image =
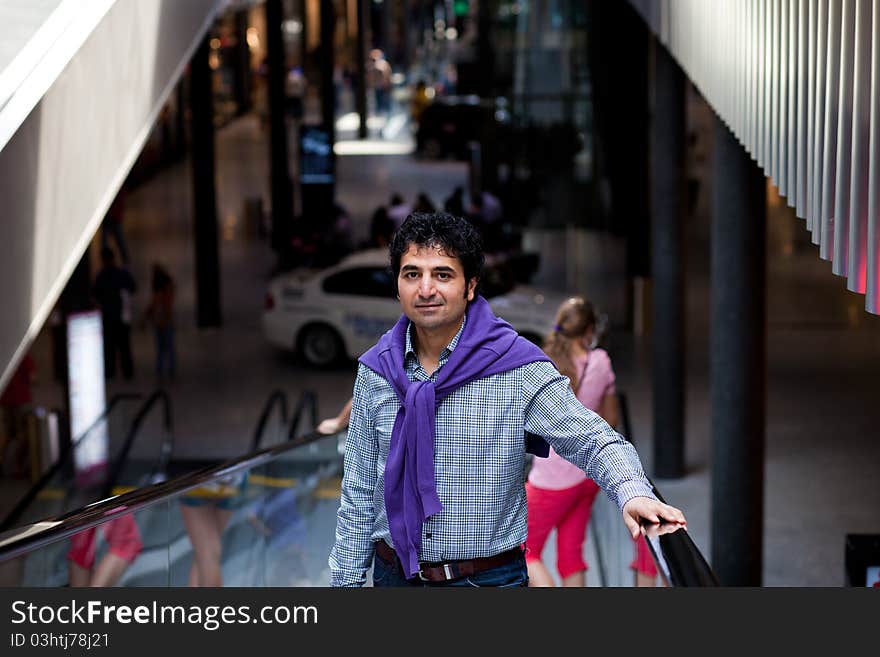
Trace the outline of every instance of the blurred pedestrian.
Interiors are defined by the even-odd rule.
[[[381,49],[373,49],[370,53],[367,71],[368,79],[373,90],[375,105],[375,113],[380,116],[387,117],[391,109],[392,70]]]
[[[67,555],[68,562],[69,582],[70,587],[113,587],[142,551],[143,543],[139,529],[132,514],[127,514],[94,527],[88,528],[72,536],[70,549]],[[106,552],[96,564],[96,557],[98,549],[98,530],[99,526],[108,546]]]
[[[128,266],[129,260],[129,255],[124,235],[124,228],[125,202],[127,193],[125,184],[119,190],[106,215],[102,224],[101,239],[103,248],[109,248],[111,239],[113,240],[121,258],[123,264]]]
[[[456,186],[451,194],[444,202],[444,211],[456,217],[465,217],[464,192],[464,188],[461,186]]]
[[[374,212],[371,219],[370,228],[370,247],[387,247],[390,243],[395,227],[393,222],[388,215],[386,206],[379,206]]]
[[[420,79],[417,83],[413,91],[410,106],[410,117],[414,128],[417,128],[421,118],[421,116],[425,109],[431,102],[427,86],[424,80]]]
[[[555,582],[540,557],[551,529],[557,529],[557,569],[563,587],[584,587],[587,565],[583,558],[583,546],[594,500],[599,490],[598,485],[581,470],[562,458],[552,448],[548,459],[534,459],[526,486],[528,510],[527,562],[531,586],[553,586]],[[561,374],[567,376],[577,399],[587,408],[597,413],[613,428],[619,421],[619,412],[615,386],[615,376],[608,353],[597,346],[597,316],[591,303],[581,297],[574,297],[563,303],[557,311],[554,329],[546,338],[543,351],[553,360]],[[649,554],[646,550],[637,554],[637,559],[631,566],[639,572],[653,576],[657,574]]]
[[[7,383],[0,399],[0,408],[3,414],[3,421],[0,425],[0,463],[3,474],[15,477],[20,477],[28,475],[30,446],[25,425],[25,412],[32,403],[32,394],[31,387],[35,377],[35,363],[30,353],[26,353],[21,360]]]
[[[395,230],[399,228],[407,217],[411,214],[413,210],[412,206],[405,202],[400,194],[394,193],[391,197],[387,213],[394,225]]]
[[[412,210],[413,212],[432,213],[436,211],[435,206],[426,193],[420,192],[417,197],[415,205]]]
[[[156,354],[155,369],[156,377],[160,382],[166,377],[173,380],[176,370],[176,354],[174,344],[174,310],[175,284],[169,272],[158,263],[154,263],[152,269],[152,284],[151,299],[144,312],[142,324],[150,323],[154,331]]]
[[[123,376],[127,381],[133,378],[133,364],[130,339],[131,315],[131,296],[136,292],[136,282],[128,270],[117,265],[114,252],[108,246],[101,249],[102,268],[98,273],[92,288],[92,294],[101,310],[102,314],[105,361],[105,372],[108,379],[115,378],[117,353],[119,354]]]

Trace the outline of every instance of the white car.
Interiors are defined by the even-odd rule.
[[[373,249],[352,254],[336,265],[320,271],[297,271],[282,275],[272,280],[267,293],[262,321],[264,333],[270,343],[286,350],[295,350],[311,365],[321,367],[336,362],[344,356],[355,360],[374,344],[380,336],[392,327],[401,314],[393,278],[389,270],[388,253],[386,249]],[[566,296],[545,292],[529,286],[515,285],[508,271],[501,267],[487,264],[482,279],[481,287],[494,312],[509,322],[521,335],[537,343],[552,329],[555,312]]]

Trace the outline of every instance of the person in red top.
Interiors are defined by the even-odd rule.
[[[4,417],[3,430],[0,440],[0,459],[2,459],[4,472],[13,476],[23,476],[26,471],[28,451],[27,437],[23,425],[23,409],[32,403],[31,385],[35,374],[35,365],[31,356],[28,352],[22,359],[9,381],[0,399]]]

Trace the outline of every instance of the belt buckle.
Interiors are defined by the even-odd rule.
[[[443,563],[442,568],[446,582],[455,578],[449,563]],[[432,581],[425,577],[422,572],[421,567],[418,572],[418,576],[421,581]]]

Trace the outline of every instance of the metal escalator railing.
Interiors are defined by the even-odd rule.
[[[312,434],[285,441],[291,429],[286,419],[287,396],[275,390],[265,404],[253,438],[258,447],[264,439],[273,411],[280,410],[282,426],[274,433],[286,442],[259,449],[238,459],[176,477],[172,488],[167,481],[129,491],[114,497],[10,531],[0,536],[0,582],[4,585],[45,586],[74,585],[75,564],[88,553],[93,561],[109,554],[127,554],[130,562],[123,572],[121,586],[185,585],[191,557],[195,564],[196,539],[186,521],[202,508],[210,518],[215,512],[226,514],[223,542],[227,569],[231,568],[233,585],[264,585],[268,582],[302,586],[326,583],[326,558],[333,536],[333,520],[338,500],[342,459],[336,448],[336,436]],[[316,414],[315,393],[303,393],[297,406]],[[324,440],[329,448],[295,457],[293,453],[307,451]],[[143,418],[147,409],[162,398],[155,394],[137,417]],[[126,439],[127,446],[137,433],[139,424],[136,419]]]
[[[720,586],[719,581],[686,530],[677,526],[644,523],[642,527],[645,542],[656,567],[658,575],[666,586],[684,587],[701,586]],[[589,546],[596,561],[599,586],[630,586],[634,579],[629,555],[637,550],[615,504],[600,494],[595,501],[589,529]],[[632,442],[633,432],[627,396],[618,390],[618,400],[620,411],[620,434]],[[649,479],[654,493],[659,500],[666,502],[656,485]]]
[[[103,493],[104,497],[112,495],[115,488],[119,483],[135,442],[141,431],[145,421],[153,407],[158,403],[162,403],[162,438],[157,459],[145,481],[153,484],[167,478],[167,471],[173,450],[173,421],[171,401],[167,392],[162,389],[158,389],[152,393],[139,410],[128,433],[118,456],[109,472]]]
[[[272,413],[275,408],[279,409],[281,421],[283,425],[287,425],[288,421],[288,410],[287,395],[282,390],[276,389],[270,395],[265,403],[254,432],[250,451],[256,451],[261,445],[265,431]]]
[[[667,586],[682,587],[712,587],[721,586],[721,583],[686,530],[677,526],[661,525],[654,525],[643,523],[642,528],[647,543],[660,575]],[[660,501],[665,501],[656,486],[651,481],[654,493]]]
[[[328,436],[312,432],[281,444],[262,449],[239,458],[128,492],[87,506],[78,510],[28,525],[0,534],[0,564],[27,555],[92,528],[153,508],[166,509],[168,503],[177,501],[184,493],[240,473],[253,472],[286,454],[322,440],[328,440]],[[291,490],[307,489],[311,493],[324,481],[338,473],[342,464],[334,463],[329,467],[311,466],[298,477],[290,477]],[[275,495],[274,491],[259,491],[257,495],[264,512],[263,528],[273,525],[272,515],[286,515],[293,507],[280,508],[278,504],[263,503]],[[338,503],[338,494],[324,498],[331,500],[334,505]],[[287,528],[275,523],[276,534]],[[278,501],[288,500],[275,496]],[[291,501],[297,495],[289,495]]]
[[[293,439],[299,426],[304,413],[308,411],[311,422],[312,429],[316,428],[318,423],[317,402],[316,395],[311,391],[305,389],[301,394],[293,413],[289,427],[288,435],[288,439]]]
[[[72,457],[76,449],[91,433],[97,427],[107,421],[111,413],[124,402],[140,400],[143,395],[133,393],[113,395],[103,412],[78,436],[64,445],[56,461],[30,488],[16,505],[0,523],[0,531],[5,531],[12,528],[30,506],[67,464]]]

